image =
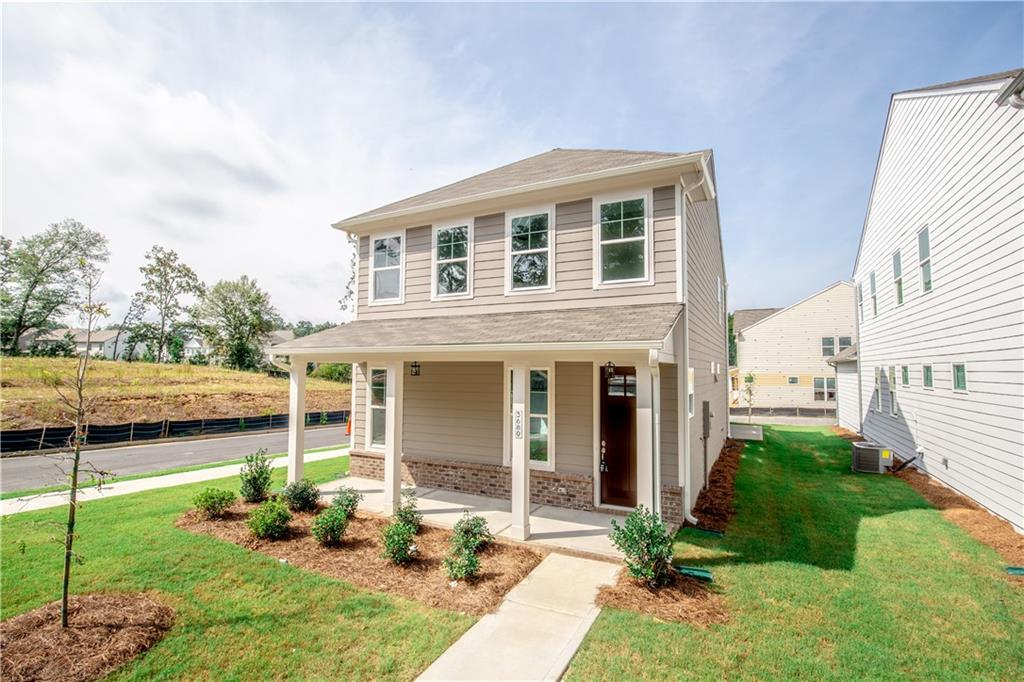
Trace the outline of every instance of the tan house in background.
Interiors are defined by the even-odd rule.
[[[711,151],[676,153],[556,149],[341,221],[334,226],[358,238],[357,308],[354,322],[272,347],[272,360],[291,371],[291,416],[303,414],[306,362],[353,362],[351,474],[383,480],[389,506],[397,504],[401,481],[511,500],[514,537],[529,537],[531,503],[619,513],[643,504],[676,526],[688,515],[727,436],[726,283]],[[289,480],[302,477],[303,431],[294,418],[289,437]]]
[[[742,394],[743,382],[750,373],[755,377],[753,404],[754,410],[769,409],[773,411],[804,410],[808,412],[823,410],[833,413],[836,407],[837,384],[835,370],[827,361],[856,343],[854,290],[851,283],[840,281],[784,309],[737,310],[734,314],[737,354],[736,385],[732,405],[745,408],[746,401]]]

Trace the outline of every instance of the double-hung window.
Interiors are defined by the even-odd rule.
[[[952,372],[953,390],[957,392],[967,392],[967,381],[966,368],[965,364],[959,363],[954,363],[952,366]]]
[[[433,232],[433,275],[433,298],[466,297],[472,296],[472,257],[473,221],[471,219],[449,224],[435,226]]]
[[[909,374],[909,366],[904,364],[901,368],[901,385],[905,387],[909,386],[910,381]]]
[[[874,395],[875,399],[875,412],[881,412],[882,408],[881,385],[881,381],[882,367],[875,367]]]
[[[934,384],[933,373],[933,369],[932,365],[923,365],[922,370],[922,383],[925,388],[933,388]]]
[[[395,234],[371,238],[370,271],[370,303],[401,303],[404,294],[403,275],[404,247],[404,234]]]
[[[373,448],[383,448],[386,444],[386,397],[387,369],[378,368],[369,370],[369,428],[368,432],[369,440],[369,446]]]
[[[828,337],[822,337],[821,339],[822,357],[831,357],[835,355],[835,337],[830,336]]]
[[[553,233],[552,229],[555,211],[551,208],[509,212],[506,227],[508,242],[506,292],[534,291],[552,289],[554,282]]]
[[[896,370],[895,366],[890,366],[888,377],[890,401],[890,415],[894,417],[899,415],[899,410],[897,398],[897,391]]]
[[[531,369],[529,379],[529,459],[534,462],[549,463],[550,459],[550,428],[549,371],[545,369]]]
[[[859,319],[863,322],[864,316],[863,287],[863,283],[858,283],[856,291],[858,312]]]
[[[926,293],[932,291],[932,279],[930,253],[929,229],[926,225],[918,234],[918,245],[919,267],[921,278],[922,291]]]
[[[877,304],[876,279],[874,270],[870,274],[870,293],[873,317],[877,315],[878,311]]]
[[[898,251],[892,255],[894,290],[896,305],[898,306],[902,305],[904,301],[904,295],[902,271],[901,258],[901,253]]]
[[[838,351],[842,352],[848,349],[852,346],[852,337],[846,336],[838,336]]]
[[[640,193],[616,198],[595,198],[595,205],[595,286],[649,282],[651,270],[650,257],[650,193]]]
[[[694,381],[695,375],[694,368],[690,367],[687,372],[687,411],[688,417],[692,418],[695,413],[695,394]]]

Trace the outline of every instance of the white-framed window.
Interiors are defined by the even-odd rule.
[[[897,307],[904,303],[904,295],[902,271],[901,256],[900,252],[896,251],[892,257],[893,278],[894,286],[894,293]]]
[[[889,366],[888,382],[890,401],[890,415],[894,417],[899,416],[899,409],[897,397],[897,383],[896,366]]]
[[[828,337],[822,337],[821,339],[822,357],[831,357],[836,354],[835,347],[835,337],[830,336]]]
[[[553,206],[514,210],[506,213],[506,265],[505,294],[553,290],[555,281],[554,232],[555,210]]]
[[[882,409],[881,383],[882,367],[876,367],[875,371],[874,393],[875,411],[880,413]]]
[[[933,388],[934,386],[933,368],[931,364],[922,365],[922,382],[924,388]]]
[[[723,302],[723,290],[721,277],[717,275],[716,280],[717,300],[720,322],[724,322],[725,318]]]
[[[627,193],[595,197],[593,203],[594,241],[594,288],[624,285],[651,284],[653,280],[652,249],[653,207],[652,194],[649,189]]]
[[[404,301],[404,269],[405,231],[397,233],[384,235],[374,235],[370,237],[370,249],[369,260],[370,266],[369,305],[382,304],[398,304]]]
[[[909,370],[909,365],[902,365],[900,371],[901,385],[906,387],[910,385]]]
[[[465,298],[472,298],[472,275],[474,222],[471,218],[434,225],[432,231],[432,299]]]
[[[862,322],[864,318],[863,287],[863,283],[858,283],[856,291],[858,312],[859,318]]]
[[[554,470],[554,420],[554,362],[546,366],[528,368],[526,401],[527,423],[529,428],[527,444],[527,456],[530,468],[545,470]],[[506,466],[511,466],[512,370],[506,367],[504,392],[506,399],[506,418],[504,460]]]
[[[687,372],[687,407],[688,417],[692,418],[695,413],[695,402],[694,379],[695,375],[694,368],[690,367]]]
[[[799,383],[799,377],[797,376],[790,376],[786,378],[789,385],[798,385]]]
[[[926,293],[931,291],[933,286],[931,268],[929,228],[926,225],[917,235],[918,242],[919,270],[921,278],[922,291]]]
[[[966,365],[962,363],[952,363],[952,381],[953,391],[956,392],[966,393],[968,390]]]
[[[838,351],[842,352],[848,349],[852,346],[852,337],[846,336],[838,336]]]
[[[813,382],[813,399],[816,401],[834,401],[836,393],[835,377],[814,377]]]
[[[876,279],[874,270],[869,275],[870,283],[870,293],[873,317],[877,316],[878,310],[877,303]]]
[[[370,368],[368,374],[368,397],[367,402],[368,424],[366,445],[367,449],[383,449],[387,444],[386,421],[386,401],[387,369],[381,368]]]

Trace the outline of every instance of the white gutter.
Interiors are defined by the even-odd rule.
[[[286,363],[278,359],[278,357],[289,357],[287,356],[275,356],[272,351],[268,353],[268,358],[270,363],[276,367],[286,372],[291,373],[292,365],[290,361]]]
[[[508,352],[595,351],[620,350],[662,350],[664,339],[655,340],[586,342],[550,343],[484,344],[395,346],[349,347],[338,346],[306,347],[271,349],[270,354],[275,356],[335,354],[427,353]]]

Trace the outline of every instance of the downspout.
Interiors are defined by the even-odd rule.
[[[279,356],[272,353],[268,353],[268,358],[270,363],[274,366],[286,372],[290,373],[292,368],[291,362],[285,362],[279,359]]]
[[[683,395],[686,399],[680,407],[682,426],[680,430],[683,444],[681,450],[682,470],[679,477],[683,492],[683,520],[695,526],[700,523],[691,513],[694,503],[692,499],[690,480],[691,458],[689,400],[689,326],[688,313],[689,309],[688,288],[689,269],[687,265],[688,251],[688,227],[686,217],[686,207],[689,193],[681,175],[679,181],[684,190],[680,193],[682,205],[680,208],[682,236],[682,257],[684,261],[684,277],[682,285],[683,299],[682,323],[683,327],[680,343],[681,351],[677,357],[682,359],[681,368],[677,363],[678,380],[684,387]]]

